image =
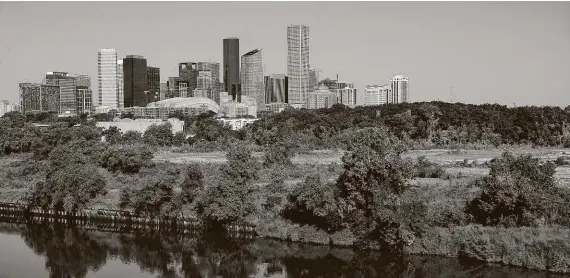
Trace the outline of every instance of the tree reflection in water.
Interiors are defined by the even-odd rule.
[[[125,263],[136,263],[142,272],[150,273],[159,277],[249,277],[253,275],[257,277],[428,277],[511,277],[524,278],[555,277],[539,272],[532,272],[517,268],[483,266],[479,263],[463,262],[448,258],[412,256],[408,257],[370,252],[358,252],[347,249],[279,242],[270,240],[232,240],[218,235],[186,236],[158,231],[149,231],[134,233],[110,233],[63,226],[59,224],[31,224],[19,225],[0,223],[0,233],[13,233],[18,230],[24,241],[35,253],[46,258],[45,266],[50,277],[64,278],[71,277],[84,278],[88,272],[97,272],[109,259],[117,259]]]

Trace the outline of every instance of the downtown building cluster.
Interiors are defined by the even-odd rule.
[[[289,25],[287,29],[287,73],[264,73],[262,49],[258,48],[250,50],[240,56],[239,38],[232,37],[223,39],[223,63],[208,61],[186,61],[178,63],[178,76],[168,77],[166,82],[161,83],[160,68],[149,66],[144,56],[130,54],[121,59],[116,49],[101,49],[98,53],[98,101],[94,103],[90,77],[83,75],[72,75],[65,72],[49,72],[41,83],[20,83],[20,110],[25,113],[44,112],[56,113],[61,116],[72,116],[87,113],[133,113],[136,118],[168,118],[172,112],[180,111],[186,114],[212,111],[223,117],[232,118],[265,116],[279,112],[288,107],[310,109],[329,108],[336,104],[343,104],[352,107],[356,106],[357,92],[354,82],[331,79],[318,80],[320,71],[310,65],[309,27],[304,25]],[[408,101],[407,78],[397,76],[389,86],[367,86],[365,92],[365,105],[404,102]]]

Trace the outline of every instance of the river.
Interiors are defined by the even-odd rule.
[[[121,233],[100,231],[66,226],[62,224],[28,222],[23,224],[0,223],[0,278],[47,277],[61,278],[68,277],[119,277],[123,278],[134,277],[403,277],[537,277],[562,277],[511,267],[486,265],[476,262],[466,262],[455,259],[430,256],[400,256],[389,254],[358,252],[348,249],[280,242],[271,240],[228,239],[210,235],[192,236],[154,231]]]

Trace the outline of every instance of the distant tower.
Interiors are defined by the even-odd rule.
[[[309,27],[304,25],[291,25],[287,27],[287,38],[288,48],[287,67],[288,85],[289,103],[293,106],[302,106],[305,102],[308,92],[312,90],[309,87]]]
[[[129,55],[123,60],[124,76],[124,107],[143,107],[147,105],[148,101],[146,90],[148,90],[147,73],[147,60],[143,56],[135,55]]]
[[[119,104],[118,97],[117,65],[117,51],[114,49],[101,49],[98,53],[98,84],[99,105],[108,107],[110,109],[117,109]]]
[[[320,70],[313,68],[309,68],[309,92],[311,92],[317,90],[319,81],[319,74]]]
[[[232,95],[233,99],[241,103],[241,87],[240,83],[239,60],[240,59],[239,52],[239,38],[227,38],[223,40],[223,76],[224,90]]]
[[[124,109],[124,77],[123,60],[118,58],[117,63],[117,73],[118,93],[118,108],[120,109]]]
[[[402,103],[409,102],[409,82],[408,78],[402,75],[396,75],[391,81],[391,90],[392,88],[391,96],[388,102],[391,103]]]
[[[260,49],[256,49],[244,54],[241,58],[241,75],[242,95],[244,95],[255,99],[258,107],[259,108],[263,106],[265,101],[264,92],[264,79],[262,61],[262,53]]]

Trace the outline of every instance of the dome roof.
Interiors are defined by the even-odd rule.
[[[220,108],[220,106],[214,101],[212,99],[200,97],[192,97],[188,98],[176,97],[177,98],[172,98],[159,101],[147,104],[147,107],[153,107],[176,108],[185,108],[187,107],[192,108],[196,108],[204,106],[207,106],[209,110],[218,113]]]

